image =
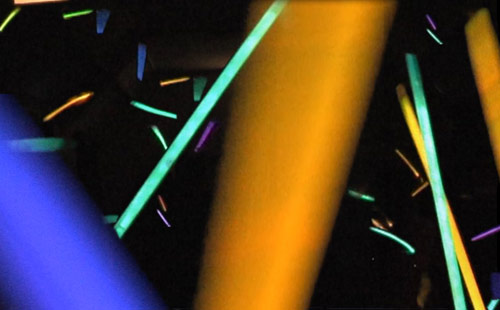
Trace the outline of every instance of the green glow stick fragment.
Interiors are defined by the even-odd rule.
[[[150,127],[151,128],[153,132],[156,136],[162,145],[165,150],[168,148],[168,147],[165,140],[158,127],[154,125]]]
[[[177,136],[130,203],[115,225],[115,230],[120,238],[124,235],[147,202],[183,151],[233,79],[266,33],[279,15],[288,1],[280,0],[276,0],[269,8],[248,36],[216,80]]]
[[[423,87],[418,61],[415,55],[411,54],[406,54],[406,59],[414,100],[416,107],[419,124],[422,132],[430,173],[430,180],[439,226],[448,272],[455,309],[466,309],[465,297],[459,269],[456,256],[446,204],[446,198],[442,182],[441,174],[439,168],[438,160],[431,127],[430,119]]]
[[[91,14],[93,11],[93,9],[86,9],[88,10],[83,10],[74,12],[66,13],[63,14],[63,18],[66,20],[71,18],[86,15]]]
[[[20,12],[21,8],[22,7],[15,7],[2,23],[0,26],[0,32],[4,32],[3,31],[5,28],[16,15]]]
[[[114,224],[118,219],[118,215],[107,215],[105,216],[104,217],[104,222],[107,224]]]
[[[375,202],[375,198],[371,196],[364,194],[362,194],[352,190],[348,190],[348,195],[354,198],[370,202]]]
[[[429,34],[438,44],[443,45],[443,43],[431,30],[427,28],[428,29],[426,29]]]
[[[492,299],[488,305],[487,308],[489,310],[494,310],[498,304],[500,300],[498,299]]]
[[[376,233],[384,236],[398,243],[403,246],[406,250],[408,254],[412,255],[416,253],[415,249],[408,243],[402,239],[391,233],[381,229],[373,227],[370,227],[370,230]]]
[[[61,138],[54,138],[50,137],[48,138],[33,138],[14,140],[7,141],[8,145],[10,149],[16,152],[53,152],[61,150],[70,147],[74,147],[76,144],[73,142],[68,143],[67,141]]]
[[[131,101],[131,105],[137,108],[147,112],[161,116],[167,117],[168,118],[177,119],[177,115],[173,113],[168,112],[158,109],[154,108],[139,102],[135,101]]]

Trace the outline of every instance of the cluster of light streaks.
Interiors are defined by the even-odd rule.
[[[489,230],[479,234],[471,239],[471,241],[477,241],[483,239],[496,233],[500,232],[500,226],[497,226]]]
[[[443,42],[438,38],[436,34],[434,34],[431,30],[427,28],[426,30],[429,35],[440,45],[443,45]]]
[[[111,13],[110,10],[105,9],[101,9],[96,11],[96,30],[97,34],[103,34],[109,18]]]
[[[173,113],[158,109],[133,100],[130,104],[135,107],[149,113],[169,118],[176,119],[177,119],[177,115]]]
[[[356,199],[357,199],[369,202],[375,202],[375,198],[369,195],[363,194],[353,190],[348,190],[348,195]]]
[[[163,221],[167,227],[171,227],[170,223],[169,223],[163,215],[160,210],[156,209],[157,212],[160,217]]]
[[[185,82],[190,80],[190,77],[178,77],[180,78],[169,79],[161,81],[160,82],[160,86],[162,87],[174,84],[181,83]]]
[[[21,8],[22,7],[15,7],[9,14],[5,19],[0,26],[0,32],[3,32],[6,27],[19,12],[20,12]]]
[[[420,173],[417,170],[407,158],[397,149],[395,149],[396,154],[401,158],[410,169],[413,173],[416,178],[418,178],[420,177]]]
[[[262,38],[266,33],[279,15],[286,2],[278,1],[273,4],[264,15],[228,63],[210,89],[181,130],[169,148],[155,167],[117,222],[115,226],[115,230],[120,238],[123,236],[145,205],[153,193],[194,136],[196,132],[234,78]]]
[[[74,11],[76,12],[63,13],[63,19],[67,20],[76,17],[78,17],[91,14],[95,10],[91,9],[84,9],[86,10]]]
[[[435,23],[429,14],[426,14],[425,16],[427,20],[431,26],[433,30],[437,30],[437,28]]]
[[[163,212],[167,212],[167,205],[164,200],[162,196],[160,195],[157,196],[157,197],[161,207],[162,207]]]
[[[153,125],[150,127],[155,135],[158,139],[162,145],[165,151],[168,147],[166,142],[161,132],[157,126],[155,125]]]
[[[370,227],[370,230],[378,234],[386,237],[398,243],[404,247],[409,255],[412,255],[416,253],[415,249],[407,242],[393,234],[385,230],[374,227]]]
[[[412,191],[411,197],[415,197],[417,195],[428,186],[429,186],[429,182],[427,181],[425,181],[422,185],[417,188],[413,193]]]
[[[194,101],[197,102],[201,100],[203,93],[203,91],[205,87],[207,82],[207,78],[205,77],[196,77],[194,78],[193,87],[193,91]]]
[[[54,152],[68,148],[75,147],[75,142],[73,141],[69,142],[62,138],[48,137],[42,138],[31,138],[7,141],[7,145],[12,151],[19,152],[32,152],[36,153],[41,152]]]
[[[137,66],[137,78],[140,82],[141,81],[143,80],[144,72],[146,62],[147,52],[147,48],[145,44],[140,43],[138,46]]]
[[[48,122],[67,109],[73,106],[76,106],[81,105],[87,102],[92,98],[94,94],[92,91],[87,91],[89,92],[84,92],[77,96],[75,96],[71,98],[63,105],[52,112],[45,116],[43,120],[44,122]]]
[[[207,140],[210,134],[213,130],[214,129],[216,124],[214,121],[210,121],[207,126],[203,132],[201,137],[196,146],[194,151],[197,152],[199,152]]]

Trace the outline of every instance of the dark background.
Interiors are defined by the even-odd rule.
[[[416,299],[422,274],[429,273],[433,287],[425,307],[452,309],[452,301],[431,191],[427,188],[413,200],[409,194],[420,185],[394,151],[397,147],[424,173],[396,98],[395,85],[408,80],[404,56],[409,51],[419,56],[445,187],[459,226],[485,303],[491,299],[489,279],[491,272],[497,271],[497,236],[472,243],[471,237],[497,224],[496,198],[498,179],[479,100],[469,62],[463,28],[468,18],[479,7],[489,7],[498,33],[496,0],[446,1],[401,1],[388,41],[381,69],[349,179],[349,187],[374,196],[375,204],[344,197],[311,302],[311,308],[417,308]],[[25,6],[0,36],[0,92],[15,94],[25,111],[47,136],[58,136],[76,140],[78,148],[61,152],[61,156],[104,214],[121,214],[162,155],[163,149],[150,130],[149,125],[158,125],[169,145],[198,103],[193,101],[192,81],[162,88],[157,84],[160,79],[182,76],[205,76],[209,79],[205,93],[244,38],[249,0],[202,1],[167,0],[163,1],[85,1]],[[152,199],[122,241],[168,305],[174,308],[190,308],[195,294],[207,222],[216,185],[218,163],[221,157],[228,112],[233,102],[229,88],[208,119],[219,122],[218,129],[200,153],[193,151],[201,133],[197,135],[158,190],[168,204],[166,216],[173,227],[167,228],[157,215],[158,200]],[[393,232],[417,248],[414,256],[407,256],[399,245],[368,230],[371,219],[386,216],[394,222]],[[86,8],[107,8],[112,12],[104,34],[96,35],[95,14],[64,20],[61,13]],[[51,122],[43,123],[42,118],[69,98],[87,90],[95,91],[95,97],[86,104],[66,111]],[[133,99],[178,114],[178,120],[163,118],[135,109],[129,103]],[[147,44],[148,58],[143,82],[136,80],[136,56],[138,42]],[[437,34],[445,45],[439,45],[426,34],[426,12],[437,22]],[[10,12],[12,4],[5,1],[0,8],[0,20]]]

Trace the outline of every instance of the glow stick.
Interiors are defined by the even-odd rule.
[[[16,152],[53,152],[61,150],[67,147],[74,147],[74,142],[68,144],[65,140],[61,138],[46,137],[44,138],[30,138],[26,139],[14,140],[7,141],[8,147],[12,150]]]
[[[189,78],[191,77],[179,77],[181,78],[170,79],[162,81],[160,81],[160,86],[162,87],[174,84],[185,82],[191,79]]]
[[[81,16],[90,14],[94,11],[91,9],[86,9],[88,10],[83,10],[74,12],[66,13],[63,14],[63,17],[65,20],[70,19],[72,18]]]
[[[500,300],[498,299],[492,299],[488,305],[488,310],[494,310],[498,304]]]
[[[20,12],[21,8],[22,7],[15,7],[2,23],[0,26],[0,32],[4,32],[3,31],[5,28],[18,13]]]
[[[147,48],[145,44],[139,44],[138,47],[137,69],[137,76],[138,80],[142,81],[143,80],[144,70],[146,62]]]
[[[414,174],[416,178],[418,178],[420,177],[420,173],[417,170],[405,156],[397,149],[395,149],[395,151],[399,157],[403,160],[413,173]]]
[[[142,110],[156,115],[163,116],[168,118],[177,119],[177,115],[173,113],[158,109],[154,108],[139,102],[135,101],[131,101],[131,103],[130,104],[135,107]]]
[[[433,29],[433,30],[437,30],[437,28],[434,22],[430,16],[431,15],[427,14],[425,15],[427,20]]]
[[[426,182],[416,189],[411,195],[411,197],[414,197],[429,185],[429,182],[426,181]]]
[[[110,11],[106,9],[101,9],[103,10],[97,10],[96,13],[96,30],[97,34],[103,34],[104,31],[107,23],[110,16]]]
[[[93,97],[94,93],[90,91],[91,92],[85,92],[77,96],[71,98],[63,105],[55,110],[44,117],[43,122],[46,122],[51,120],[61,113],[65,110],[72,106],[80,105],[83,104],[88,101]]]
[[[204,131],[201,138],[200,139],[196,146],[194,151],[197,152],[201,149],[208,138],[209,135],[212,131],[215,126],[215,122],[211,121],[210,121]]]
[[[443,45],[443,43],[430,29],[426,29],[429,34],[438,44]]]
[[[157,126],[153,125],[151,128],[153,132],[156,136],[162,145],[165,151],[168,147],[164,138],[161,132]]]
[[[406,250],[408,254],[412,255],[416,253],[415,249],[408,243],[402,239],[391,233],[381,229],[373,227],[370,227],[370,230],[376,233],[384,236],[398,243],[403,246]]]
[[[171,227],[171,226],[164,216],[161,214],[160,210],[156,209],[158,210],[156,210],[158,214],[166,225],[168,226],[166,227]]]
[[[348,190],[348,195],[352,197],[357,199],[366,201],[370,202],[374,202],[375,200],[375,198],[371,196],[364,194],[359,193],[353,190]]]
[[[500,230],[500,226],[496,226],[498,227],[495,227],[474,237],[470,240],[473,241],[477,241],[487,237],[491,235],[499,232]]]

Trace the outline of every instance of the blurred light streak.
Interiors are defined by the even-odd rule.
[[[431,26],[433,30],[437,30],[437,29],[436,25],[432,19],[429,14],[427,14],[425,15],[427,20]]]
[[[19,12],[20,12],[21,8],[22,7],[15,7],[5,19],[0,26],[0,32],[4,32],[3,31],[6,27]]]
[[[415,249],[407,242],[393,234],[382,229],[377,228],[373,227],[370,227],[370,230],[378,234],[386,237],[398,243],[403,246],[406,250],[408,254],[412,255],[416,253]]]
[[[205,88],[207,82],[207,78],[205,77],[196,77],[195,79],[194,77],[193,87],[194,97],[194,101],[197,102],[201,100],[204,88]]]
[[[214,121],[210,121],[204,131],[201,137],[196,146],[194,151],[197,152],[201,149],[207,140],[210,134],[214,128],[216,124]]]
[[[457,225],[452,211],[447,199],[446,201],[446,206],[450,223],[455,250],[460,267],[467,289],[475,310],[479,310],[484,309],[484,304],[468,257]],[[403,85],[401,83],[397,88],[397,92],[403,113],[410,132],[428,179],[430,179],[430,174],[429,167],[425,150],[424,141],[412,104]]]
[[[443,45],[443,43],[431,30],[427,28],[426,30],[428,33],[438,44]]]
[[[382,222],[377,219],[371,218],[372,225],[380,229],[387,230],[389,229],[382,223]]]
[[[422,185],[417,188],[411,195],[411,197],[415,197],[417,195],[424,189],[428,186],[429,186],[429,182],[427,181],[425,181]]]
[[[160,204],[162,208],[165,213],[167,212],[167,206],[164,200],[161,195],[159,195],[157,196]]]
[[[353,190],[348,190],[348,195],[352,197],[357,199],[366,201],[371,202],[375,202],[375,198],[371,196],[357,192]]]
[[[110,16],[110,10],[104,9],[100,9],[96,11],[96,30],[97,34],[103,34],[104,31],[107,24],[108,20]]]
[[[157,126],[155,125],[154,125],[150,127],[162,145],[165,151],[168,147],[166,142],[161,132]]]
[[[47,3],[62,2],[69,1],[67,0],[14,0],[14,4],[17,5],[21,5],[38,4]]]
[[[490,310],[494,310],[498,304],[500,300],[498,299],[492,299],[488,305],[487,309]]]
[[[150,113],[161,116],[174,119],[177,119],[177,115],[173,113],[158,109],[144,104],[137,101],[131,101],[131,105],[137,108]]]
[[[87,10],[82,10],[74,12],[67,13],[63,13],[63,17],[65,20],[70,19],[76,17],[87,15],[91,14],[93,11],[93,9],[85,9]]]
[[[141,81],[143,80],[144,71],[146,62],[147,52],[147,48],[145,44],[140,43],[138,46],[137,66],[137,79]]]
[[[54,152],[75,146],[75,142],[67,142],[64,138],[46,137],[41,138],[30,138],[14,140],[7,141],[7,145],[9,149],[15,152]]]
[[[83,104],[90,100],[93,96],[95,94],[91,91],[89,91],[81,94],[77,96],[75,96],[71,98],[63,105],[55,110],[44,117],[43,122],[46,122],[51,120],[61,113],[65,110],[72,106],[75,106]]]
[[[493,228],[476,236],[471,239],[471,241],[477,241],[485,238],[489,236],[499,232],[500,230],[500,226],[497,226]]]
[[[498,174],[500,177],[500,51],[498,39],[492,23],[489,11],[484,8],[476,13],[467,23],[465,27],[465,31],[472,69],[474,74],[478,92],[480,96],[482,107],[496,164]]]
[[[420,173],[417,170],[405,156],[397,149],[395,149],[395,151],[399,156],[405,163],[410,169],[412,171],[416,178],[418,178],[420,177]]]
[[[107,224],[113,224],[117,221],[118,217],[118,215],[108,215],[104,216],[104,222]]]
[[[171,227],[171,226],[164,216],[162,215],[160,210],[156,209],[156,210],[158,214],[166,225],[167,227]]]
[[[181,77],[179,78],[171,79],[160,81],[160,86],[162,87],[174,84],[185,82],[191,79],[189,78],[191,77]]]
[[[199,287],[194,305],[195,309],[212,310],[284,309],[289,310],[307,309],[328,243],[340,203],[346,194],[347,180],[379,67],[383,50],[396,6],[396,1],[289,1],[278,20],[236,80],[231,115],[224,145],[224,158],[220,165],[218,188],[209,222]],[[251,26],[271,2],[253,1],[248,21]]]
[[[132,224],[151,196],[194,136],[196,132],[234,78],[273,23],[280,13],[285,3],[281,1],[277,1],[265,14],[230,60],[208,92],[183,127],[169,148],[155,167],[117,222],[115,229],[120,239]]]

